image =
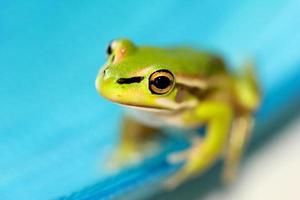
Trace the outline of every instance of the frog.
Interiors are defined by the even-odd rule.
[[[137,45],[129,39],[121,38],[112,41],[106,49],[107,61],[98,72],[95,83],[98,93],[110,101],[126,107],[134,113],[124,117],[117,151],[120,159],[126,160],[135,155],[142,149],[147,141],[166,127],[173,127],[180,130],[194,132],[189,148],[169,154],[167,158],[169,164],[184,163],[180,169],[165,181],[167,188],[174,188],[189,179],[206,171],[219,159],[224,159],[223,180],[228,183],[235,179],[237,169],[252,131],[254,122],[254,115],[260,104],[261,94],[259,86],[254,70],[254,66],[250,61],[239,71],[233,71],[221,56],[215,53],[187,46],[163,47]],[[205,135],[201,137],[195,132],[200,127],[205,127]]]

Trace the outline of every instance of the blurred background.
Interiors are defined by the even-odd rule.
[[[300,88],[300,0],[263,0],[241,1],[237,0],[223,1],[218,0],[182,1],[161,0],[147,1],[47,1],[30,0],[26,1],[2,0],[0,4],[0,199],[55,199],[62,197],[69,199],[100,199],[105,198],[134,199],[235,199],[243,200],[262,199],[300,199],[300,172],[299,145],[300,120],[299,116]],[[166,46],[181,44],[188,44],[221,53],[233,69],[237,69],[248,58],[254,59],[257,64],[257,71],[264,95],[263,104],[257,115],[257,125],[236,183],[226,188],[221,187],[218,179],[220,168],[218,164],[206,174],[191,181],[172,192],[163,192],[158,184],[177,168],[165,163],[165,157],[163,153],[139,166],[114,174],[109,174],[102,168],[118,138],[118,127],[121,117],[122,109],[98,96],[94,86],[94,81],[99,68],[105,62],[105,49],[110,40],[120,37],[128,37],[138,44]],[[183,142],[171,138],[166,144],[166,152],[170,151]]]

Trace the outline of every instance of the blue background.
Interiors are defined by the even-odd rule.
[[[262,115],[270,117],[275,109],[273,101],[278,105],[299,92],[299,80],[295,74],[299,74],[300,54],[299,50],[300,42],[300,2],[296,0],[260,0],[244,1],[235,0],[227,1],[208,0],[196,1],[175,1],[167,0],[145,1],[84,1],[5,1],[0,2],[0,199],[47,199],[69,194],[104,179],[109,175],[102,169],[104,160],[116,142],[121,109],[117,106],[99,97],[94,87],[94,80],[99,68],[105,60],[105,49],[108,42],[114,38],[127,37],[139,44],[146,44],[166,46],[177,44],[189,44],[221,52],[225,56],[232,67],[241,66],[246,59],[251,58],[257,62],[257,70],[265,95],[272,94],[268,102],[264,104]],[[282,83],[287,83],[284,95],[276,95],[276,88],[282,88]]]

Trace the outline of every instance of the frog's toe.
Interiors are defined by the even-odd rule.
[[[188,149],[173,153],[172,153],[168,156],[167,157],[168,162],[172,164],[175,164],[188,160],[191,155],[192,155],[195,150],[199,151],[199,150],[201,147],[202,139],[198,137],[193,137],[193,139],[191,139],[191,143],[192,143],[191,147]]]
[[[160,150],[159,144],[151,142],[147,142],[149,143],[146,143],[141,146],[121,146],[116,149],[108,159],[106,166],[106,168],[110,171],[115,171],[120,169],[124,167],[127,167],[138,164],[144,160],[144,159],[152,156]]]
[[[134,151],[130,152],[124,151],[119,149],[114,152],[112,156],[109,157],[106,165],[106,169],[107,169],[110,171],[117,171],[124,167],[132,165],[137,164],[143,160],[143,156],[141,153]]]
[[[183,169],[182,170],[178,172],[174,175],[167,179],[164,183],[164,187],[168,190],[172,190],[179,186],[180,185],[187,180],[190,176],[190,174],[186,171]]]
[[[195,175],[199,174],[205,170],[210,161],[206,155],[202,153],[202,150],[200,145],[196,146],[196,145],[191,148],[187,150],[178,153],[174,153],[169,156],[168,159],[169,162],[173,163],[181,161],[185,161],[183,167],[174,175],[167,180],[165,184],[167,189],[171,189],[176,187],[180,184],[184,182]]]
[[[176,153],[171,153],[171,154],[167,156],[167,161],[171,164],[176,164],[184,161],[188,159],[189,151],[190,150],[183,150],[185,151],[174,152]]]

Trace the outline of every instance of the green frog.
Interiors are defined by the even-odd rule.
[[[243,71],[236,73],[230,71],[221,57],[215,54],[187,47],[164,48],[149,46],[138,46],[128,39],[119,39],[111,42],[107,48],[107,61],[98,73],[95,84],[98,92],[104,97],[113,102],[127,107],[136,112],[124,118],[120,139],[120,143],[116,151],[119,159],[124,161],[129,160],[138,154],[143,148],[146,142],[166,127],[174,127],[184,130],[183,132],[196,130],[202,126],[206,127],[205,137],[201,137],[196,134],[192,137],[190,147],[183,151],[173,153],[168,156],[168,161],[172,163],[184,162],[183,167],[166,181],[167,187],[174,187],[191,177],[204,172],[219,158],[224,157],[225,162],[223,176],[225,181],[233,180],[239,162],[245,145],[249,137],[253,123],[253,114],[260,104],[260,91],[252,69],[252,64],[247,64]]]

